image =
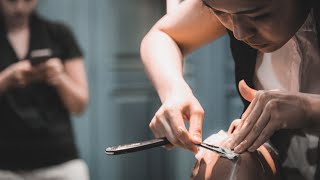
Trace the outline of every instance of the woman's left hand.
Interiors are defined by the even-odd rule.
[[[308,127],[309,123],[311,106],[305,94],[301,93],[293,93],[279,90],[259,91],[252,89],[242,80],[239,84],[239,88],[241,96],[250,102],[251,102],[249,106],[246,110],[237,126],[237,132],[232,135],[224,144],[228,147],[235,150],[236,153],[241,153],[247,150],[250,151],[254,151],[269,139],[274,133],[276,131],[280,129],[299,129]]]
[[[52,58],[41,64],[36,67],[38,72],[42,75],[44,80],[50,84],[54,86],[58,85],[61,80],[63,75],[64,75],[64,67],[60,59],[58,58]]]

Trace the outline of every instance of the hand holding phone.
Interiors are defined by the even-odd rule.
[[[30,59],[29,59],[32,66],[36,66],[45,62],[51,58],[53,58],[53,54],[51,49],[47,49],[48,48],[44,49],[40,49],[32,50],[30,54]]]

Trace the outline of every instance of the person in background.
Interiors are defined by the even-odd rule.
[[[320,119],[320,81],[319,76],[320,60],[320,11],[317,0],[279,0],[275,1],[249,0],[184,0],[172,13],[168,13],[155,24],[141,42],[141,56],[146,70],[160,97],[162,104],[151,121],[149,125],[155,137],[166,137],[175,146],[183,147],[195,153],[198,151],[195,145],[202,142],[202,127],[204,116],[204,110],[183,77],[183,60],[186,55],[226,34],[230,36],[230,45],[235,64],[236,83],[245,106],[238,132],[233,134],[225,141],[225,145],[238,153],[255,152],[261,145],[270,140],[279,153],[283,179],[305,179],[309,180],[320,179],[320,143],[319,139]],[[185,127],[184,120],[190,124],[189,129]],[[256,90],[249,91],[250,87]]]
[[[79,158],[74,139],[70,119],[70,114],[79,114],[83,112],[88,101],[88,90],[82,53],[71,31],[64,25],[46,20],[38,15],[35,11],[37,0],[0,0],[0,101],[0,179],[21,180],[47,180],[51,179],[68,180],[89,180],[88,169],[84,161]],[[47,55],[40,61],[35,62],[34,55]]]

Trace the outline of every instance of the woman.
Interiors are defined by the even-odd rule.
[[[88,91],[82,54],[72,34],[67,27],[61,24],[45,20],[36,14],[34,10],[37,4],[37,0],[0,0],[1,15],[0,26],[0,39],[1,43],[0,52],[0,113],[1,117],[0,134],[0,179],[56,179],[67,180],[72,179],[85,180],[89,179],[86,163],[79,159],[72,133],[70,118],[70,113],[80,114],[84,110],[88,100]],[[36,55],[48,55],[43,60],[36,63],[32,58]]]
[[[166,136],[172,144],[197,152],[194,144],[200,143],[202,134],[203,109],[198,101],[194,96],[191,89],[183,78],[182,73],[183,57],[199,47],[218,38],[226,33],[230,35],[232,52],[235,60],[236,80],[237,85],[243,78],[250,86],[260,91],[252,93],[244,93],[243,98],[246,110],[241,119],[241,129],[226,141],[226,145],[240,154],[248,150],[253,152],[270,138],[280,153],[281,162],[286,171],[285,176],[289,179],[289,174],[295,174],[307,179],[318,179],[316,169],[320,163],[318,146],[319,138],[318,132],[320,125],[320,107],[319,57],[319,44],[317,32],[320,32],[320,12],[315,1],[287,0],[271,1],[249,0],[185,0],[175,11],[164,16],[150,31],[143,40],[141,46],[141,54],[146,70],[158,93],[162,102],[161,106],[150,123],[150,127],[156,137]],[[242,83],[240,91],[248,92],[249,87]],[[189,132],[185,127],[183,120],[187,120],[190,124]],[[253,101],[249,107],[249,101]]]

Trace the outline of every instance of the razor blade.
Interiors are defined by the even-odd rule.
[[[106,148],[105,153],[108,155],[117,155],[135,152],[149,149],[166,145],[171,144],[168,140],[168,139],[164,137],[164,138],[153,139],[151,140],[134,143],[110,147]],[[227,158],[231,160],[235,159],[240,155],[236,153],[229,149],[205,143],[200,143],[202,144],[196,144],[197,146],[213,151],[217,153],[222,157],[223,157]]]
[[[222,157],[223,157],[227,158],[231,160],[235,159],[239,157],[239,154],[236,153],[230,149],[217,146],[208,144],[206,143],[202,143],[197,146],[213,151],[214,151],[220,155]]]

